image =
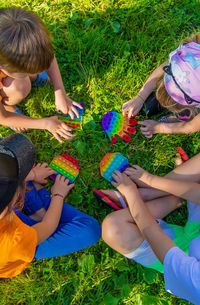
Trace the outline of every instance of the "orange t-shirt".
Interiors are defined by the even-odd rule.
[[[13,277],[21,273],[30,263],[34,257],[37,244],[37,233],[35,229],[29,226],[24,223],[18,218],[14,212],[12,212],[12,217],[10,221],[9,215],[5,216],[0,222],[0,278],[6,278]]]

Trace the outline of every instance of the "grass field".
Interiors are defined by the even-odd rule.
[[[174,156],[177,146],[182,146],[190,157],[200,151],[200,132],[192,135],[156,135],[151,139],[145,139],[139,129],[129,144],[119,140],[117,144],[110,144],[101,127],[101,119],[104,113],[113,109],[120,111],[122,104],[136,94],[149,74],[161,63],[167,59],[170,51],[177,47],[181,39],[200,29],[199,1],[189,0],[180,1],[164,0],[106,0],[102,1],[88,0],[1,0],[0,7],[14,5],[18,7],[25,7],[38,13],[53,35],[56,56],[59,63],[67,93],[75,100],[84,103],[86,107],[82,130],[78,132],[74,140],[63,144],[58,143],[48,132],[35,130],[26,132],[37,148],[37,160],[50,162],[54,155],[67,152],[78,158],[81,171],[74,188],[67,201],[81,210],[95,217],[101,222],[111,210],[96,200],[91,192],[95,188],[106,188],[111,186],[99,175],[99,162],[107,152],[119,151],[128,157],[131,164],[136,163],[153,173],[163,175],[174,167]],[[68,256],[51,259],[36,261],[17,278],[0,281],[0,304],[21,304],[98,305],[135,304],[140,305],[173,304],[190,304],[165,292],[163,276],[154,271],[142,267],[124,258],[109,248],[101,239],[95,246]],[[48,116],[54,114],[54,97],[53,90],[49,85],[39,89],[33,89],[31,93],[20,106],[27,115],[34,117]],[[167,221],[179,224],[185,224],[187,212],[184,207],[166,217]],[[11,129],[0,127],[0,136],[4,137],[12,133]]]

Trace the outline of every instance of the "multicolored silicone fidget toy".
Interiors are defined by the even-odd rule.
[[[137,120],[133,119],[128,119],[128,117],[114,111],[109,111],[111,112],[106,113],[103,118],[102,121],[102,125],[112,144],[117,142],[117,137],[114,135],[117,135],[123,139],[124,141],[129,142],[131,139],[131,137],[125,133],[125,131],[131,134],[135,134],[137,130],[133,127],[129,127],[131,126],[135,126],[137,124]]]
[[[112,175],[116,169],[121,172],[122,172],[127,168],[129,167],[128,160],[128,159],[121,154],[119,153],[107,153],[103,158],[100,163],[100,172],[103,177],[110,182],[113,181]]]
[[[77,159],[76,159],[71,156],[67,154],[65,154],[61,155],[55,156],[49,166],[57,172],[57,174],[60,174],[64,176],[68,179],[69,179],[70,183],[74,182],[80,171]],[[54,180],[56,176],[55,175],[51,175],[50,178]]]
[[[68,115],[70,114],[65,115],[61,112],[57,113],[54,114],[56,115],[69,126],[73,128],[80,128],[84,110],[84,105],[85,104],[81,103],[79,104],[83,107],[82,109],[78,108],[80,107],[74,106],[77,110],[79,114],[79,118],[78,119],[75,113],[74,116],[74,120],[72,120],[70,116]]]

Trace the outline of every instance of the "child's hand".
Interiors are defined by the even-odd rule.
[[[74,119],[74,114],[76,114],[77,118],[79,118],[79,114],[77,110],[74,106],[76,106],[82,109],[82,106],[78,103],[74,101],[73,101],[65,94],[63,94],[58,97],[57,96],[55,100],[56,110],[58,111],[62,111],[64,115],[69,114],[72,120]]]
[[[163,123],[158,122],[153,120],[147,120],[143,121],[139,121],[138,124],[145,126],[140,128],[143,135],[147,138],[151,138],[153,135],[154,134],[158,133],[162,133],[162,131],[161,127]]]
[[[38,163],[31,171],[33,174],[33,180],[31,180],[40,184],[43,184],[48,182],[46,178],[53,174],[56,174],[56,171],[49,167],[47,163],[41,163],[43,164]]]
[[[61,136],[64,138],[69,140],[74,137],[69,131],[73,130],[63,122],[64,121],[59,120],[57,116],[53,116],[48,118],[47,119],[46,129],[52,133],[57,140],[61,143],[63,142],[60,137]]]
[[[123,115],[126,115],[127,112],[130,112],[128,113],[128,117],[130,120],[131,116],[134,116],[138,114],[138,113],[141,109],[143,105],[143,100],[139,97],[137,96],[127,102],[123,104],[122,109]]]
[[[148,178],[152,175],[151,174],[139,166],[137,165],[132,166],[134,167],[130,167],[125,170],[124,173],[128,176],[134,181],[136,179],[141,180],[139,181],[147,182]]]
[[[51,193],[52,195],[57,194],[59,194],[63,196],[63,198],[65,198],[73,187],[74,187],[74,184],[69,184],[69,179],[67,179],[63,176],[61,175],[57,175],[56,178],[55,182],[51,189]]]
[[[111,184],[117,188],[120,192],[122,195],[126,196],[127,194],[128,193],[133,192],[137,189],[136,185],[127,175],[116,170],[112,176],[115,181],[112,181]]]

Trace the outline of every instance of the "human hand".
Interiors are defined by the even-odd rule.
[[[75,106],[76,106],[81,109],[83,108],[80,104],[72,100],[65,94],[62,94],[55,98],[56,111],[62,111],[63,114],[69,114],[69,115],[73,121],[74,119],[74,113],[79,119],[79,114]]]
[[[122,109],[123,115],[126,115],[127,112],[129,112],[128,115],[129,120],[132,116],[133,116],[137,115],[139,111],[140,111],[142,107],[144,102],[143,101],[141,97],[137,96],[127,102],[123,104]]]
[[[51,189],[51,193],[52,195],[59,194],[63,196],[63,198],[65,198],[73,187],[74,187],[74,184],[69,184],[69,179],[66,179],[66,177],[61,175],[57,175],[56,178],[55,182]]]
[[[134,167],[130,167],[125,170],[124,173],[134,181],[136,179],[138,179],[139,180],[147,183],[148,178],[152,175],[150,173],[139,166],[137,165],[132,166]]]
[[[56,174],[56,173],[53,169],[49,167],[47,163],[41,163],[43,164],[38,163],[31,171],[30,174],[32,174],[32,181],[36,182],[40,184],[43,184],[48,182],[46,178],[50,176],[51,175]]]
[[[63,142],[60,137],[61,136],[66,139],[70,140],[75,136],[68,132],[72,130],[72,128],[66,125],[63,121],[59,120],[57,116],[51,116],[53,117],[46,118],[46,129],[52,133],[57,140],[61,143]]]
[[[112,178],[115,180],[110,183],[117,188],[122,195],[126,196],[128,193],[133,192],[137,189],[136,184],[124,173],[122,173],[116,170],[112,176]]]
[[[152,120],[143,120],[145,121],[140,121],[137,123],[141,125],[144,126],[140,128],[141,131],[143,135],[147,138],[150,138],[154,135],[152,134],[161,133],[161,125],[162,123]]]

